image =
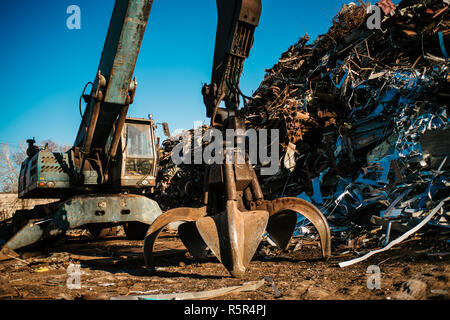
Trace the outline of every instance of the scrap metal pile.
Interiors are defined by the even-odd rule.
[[[383,11],[381,29],[368,29],[367,22],[370,17],[365,4],[344,6],[334,19],[331,29],[311,44],[307,34],[282,54],[278,63],[268,70],[264,80],[242,110],[245,115],[248,128],[280,129],[281,170],[274,176],[259,176],[265,197],[270,199],[282,196],[296,196],[312,202],[327,216],[333,235],[335,248],[377,247],[387,243],[390,231],[404,232],[419,222],[443,200],[449,197],[450,135],[448,108],[450,93],[450,61],[446,48],[450,49],[450,13],[448,0],[403,1],[396,6],[387,0],[377,3]],[[171,151],[177,139],[166,141],[162,166],[158,199],[163,209],[200,203],[203,178],[201,165],[187,165],[175,166],[170,160]],[[448,240],[449,214],[447,201],[428,224],[444,232]],[[297,235],[310,232],[310,226],[299,218]]]
[[[183,138],[183,132],[163,141],[159,161],[160,169],[158,174],[155,198],[158,202],[162,210],[166,211],[173,208],[180,207],[197,207],[201,206],[204,181],[204,164],[194,164],[193,151],[191,154],[191,164],[183,163],[176,165],[172,160],[172,156],[175,146],[181,142]],[[196,144],[193,139],[196,137],[202,137],[206,130],[208,130],[209,126],[203,126],[196,129],[192,129],[188,131],[192,141],[187,146],[193,149]],[[207,145],[204,141],[202,147]]]

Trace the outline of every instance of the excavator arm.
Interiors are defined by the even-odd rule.
[[[142,119],[126,119],[126,113],[133,100],[136,84],[132,77],[153,0],[116,0],[101,59],[90,95],[85,97],[87,105],[73,148],[64,154],[37,150],[30,139],[28,158],[22,164],[19,182],[19,197],[24,198],[48,196],[64,197],[62,201],[38,207],[15,218],[20,231],[9,239],[4,248],[14,250],[61,233],[68,229],[94,225],[99,228],[106,223],[124,223],[133,236],[141,233],[141,224],[151,224],[144,240],[144,257],[148,267],[154,267],[153,246],[160,232],[171,222],[183,221],[178,230],[182,241],[194,257],[205,257],[208,247],[234,277],[242,277],[266,231],[281,248],[285,248],[295,228],[298,214],[302,214],[316,227],[321,239],[322,255],[327,258],[330,254],[330,232],[326,219],[319,210],[309,203],[299,198],[282,198],[271,201],[265,200],[255,172],[250,162],[241,163],[225,160],[221,163],[208,165],[205,174],[204,206],[200,208],[175,208],[162,214],[156,202],[144,196],[122,192],[124,186],[140,191],[142,186],[150,183],[147,178],[151,172],[152,160],[145,137],[146,127]],[[202,87],[205,105],[213,127],[225,130],[245,131],[245,121],[238,112],[241,92],[238,86],[245,60],[249,55],[253,43],[254,31],[259,22],[261,11],[261,0],[217,0],[218,20],[211,84]],[[114,194],[106,193],[105,183],[108,183],[111,161],[121,184]],[[119,152],[120,142],[130,145]],[[233,144],[232,149],[235,156],[238,151]],[[80,177],[80,181],[72,181],[74,176]],[[132,185],[126,185],[123,181],[132,181]],[[225,108],[220,107],[221,101],[225,101]],[[236,139],[244,138],[241,132]],[[127,139],[122,135],[127,131]]]
[[[211,118],[213,124],[220,124],[228,112],[234,114],[239,107],[241,91],[239,87],[239,82],[243,69],[245,59],[248,58],[254,39],[254,32],[259,23],[262,8],[261,4],[261,0],[241,0],[225,1],[217,0],[218,24],[217,22],[216,40],[211,80],[211,84],[206,85],[202,88],[202,92],[207,112],[207,117]],[[225,102],[226,108],[219,108],[221,101]]]
[[[74,151],[80,155],[79,172],[84,165],[86,159],[102,157],[103,163],[107,160],[116,156],[120,137],[125,121],[129,106],[133,101],[137,83],[132,77],[152,5],[153,0],[118,0],[115,4],[98,69],[90,96],[85,96],[87,105],[74,145]],[[113,133],[109,149],[104,149],[111,132]]]

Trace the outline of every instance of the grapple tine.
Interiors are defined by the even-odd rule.
[[[207,246],[200,235],[194,222],[187,222],[182,224],[178,228],[178,234],[181,240],[184,245],[195,259],[204,259],[207,255]]]
[[[220,214],[213,216],[207,216],[200,219],[196,221],[196,227],[203,240],[219,261],[223,263],[221,253],[224,246],[224,236],[226,228],[222,227],[226,224],[226,219],[224,214]]]
[[[202,218],[196,222],[198,230],[204,241],[226,268],[233,276],[238,278],[242,277],[261,240],[267,225],[268,217],[268,212],[263,210],[246,211],[242,212],[238,209],[236,201],[228,200],[226,212],[212,217],[206,217]]]
[[[199,208],[191,208],[183,207],[172,209],[167,211],[161,215],[154,221],[150,227],[144,240],[144,258],[146,266],[151,269],[155,267],[153,250],[154,244],[159,234],[165,227],[171,223],[180,221],[189,222],[193,222],[197,220],[206,215],[206,206]]]
[[[292,223],[294,217],[293,213],[298,213],[302,215],[312,223],[318,232],[320,237],[323,258],[327,258],[331,256],[331,233],[326,219],[319,209],[312,204],[300,198],[287,197],[285,198],[281,198],[268,202],[267,207],[270,213],[269,225],[268,225],[267,230],[270,236],[275,238],[276,242],[284,249],[288,242],[295,228],[295,224]],[[285,234],[282,234],[283,227]],[[276,224],[280,222],[280,226]],[[288,233],[290,236],[287,238]]]
[[[244,212],[244,224],[245,230],[244,253],[244,258],[243,256],[244,265],[247,266],[250,262],[253,257],[264,234],[268,223],[269,215],[268,211],[256,210],[252,211]]]
[[[270,216],[268,223],[267,230],[269,234],[271,239],[275,242],[278,247],[284,250],[287,246],[292,236],[296,226],[297,218],[297,214],[292,211],[283,211],[276,214]]]

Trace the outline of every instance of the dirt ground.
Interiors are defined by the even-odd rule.
[[[227,300],[320,300],[435,299],[449,299],[449,282],[450,272],[449,255],[445,253],[433,253],[429,244],[413,238],[399,246],[374,256],[363,262],[342,269],[336,264],[358,256],[353,253],[335,256],[327,261],[319,260],[320,252],[317,245],[304,245],[302,250],[283,252],[263,242],[249,266],[245,279],[233,279],[213,255],[202,261],[194,260],[187,252],[178,237],[174,234],[164,233],[157,241],[156,246],[158,267],[156,273],[151,273],[145,269],[142,253],[144,241],[129,241],[122,237],[112,237],[95,241],[85,236],[69,236],[41,245],[38,249],[21,251],[16,257],[0,262],[0,300],[36,299],[41,300],[57,299],[70,300],[77,299],[106,300],[112,297],[201,291],[239,285],[268,277],[272,279],[274,286],[268,281],[257,290],[226,295],[214,299]],[[80,289],[70,289],[67,284],[72,282],[70,264],[81,265]],[[371,264],[380,267],[379,288],[372,288],[377,281],[367,269]]]

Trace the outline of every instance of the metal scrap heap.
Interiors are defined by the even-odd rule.
[[[327,217],[335,240],[334,245],[342,248],[375,247],[388,243],[390,232],[404,232],[417,224],[442,201],[449,197],[450,135],[448,108],[450,93],[450,61],[446,49],[450,47],[450,13],[448,1],[436,0],[419,1],[413,0],[403,1],[395,7],[389,0],[383,0],[377,4],[382,10],[381,29],[368,29],[368,20],[371,15],[363,3],[345,5],[334,19],[331,29],[311,43],[308,34],[302,37],[286,51],[272,68],[267,70],[265,78],[242,110],[245,115],[248,128],[280,129],[281,168],[276,176],[259,176],[266,199],[283,196],[295,196],[303,198],[316,205]],[[163,159],[162,180],[162,206],[173,207],[183,203],[200,203],[201,199],[185,188],[196,186],[201,195],[202,171],[201,165],[174,166]],[[444,230],[449,227],[448,201],[427,224]],[[297,235],[310,232],[307,222],[299,218]],[[165,156],[168,160],[173,142],[166,142]]]
[[[191,164],[187,163],[175,164],[172,159],[172,154],[176,145],[182,141],[183,137],[183,133],[171,137],[163,142],[159,161],[160,169],[158,175],[155,196],[156,199],[164,211],[168,210],[172,208],[188,206],[195,207],[201,206],[202,202],[202,197],[204,177],[204,164],[195,164],[193,157],[194,153],[191,151]],[[190,146],[193,152],[195,144],[194,138],[198,136],[202,137],[206,130],[208,130],[209,126],[203,126],[199,128],[188,130],[191,139]],[[202,147],[207,146],[204,141]]]
[[[277,64],[267,71],[265,78],[245,108],[249,128],[280,129],[280,149],[285,151],[281,162],[282,170],[275,177],[260,177],[266,196],[299,196],[317,205],[328,218],[333,234],[342,236],[345,244],[354,247],[353,240],[360,238],[363,229],[395,221],[394,227],[403,232],[449,195],[448,156],[450,152],[448,108],[450,89],[449,59],[444,45],[449,43],[450,25],[448,3],[437,1],[403,1],[384,15],[380,30],[368,30],[367,20],[370,16],[363,5],[345,5],[335,18],[329,31],[310,44],[307,34],[283,54]],[[432,222],[443,227],[449,225],[445,208]],[[300,218],[299,233],[303,225]]]

